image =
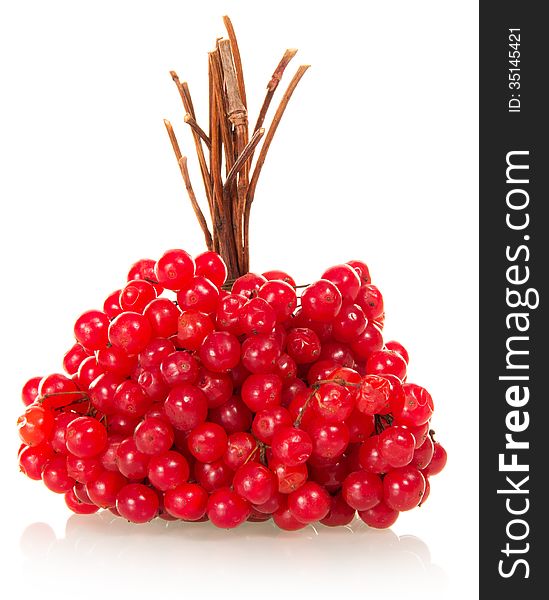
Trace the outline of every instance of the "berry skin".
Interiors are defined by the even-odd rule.
[[[123,312],[114,319],[110,324],[108,330],[108,339],[110,343],[130,355],[138,354],[146,347],[152,336],[152,329],[147,318],[140,313],[132,312]]]
[[[238,325],[240,332],[246,335],[268,334],[272,332],[276,322],[276,313],[272,306],[267,301],[260,297],[254,297],[241,307],[238,316]]]
[[[431,417],[434,410],[434,406],[432,398],[428,391],[424,388],[415,384],[407,384],[402,385],[405,398],[400,412],[395,412],[394,416],[400,424],[414,426],[418,426],[427,422]]]
[[[236,279],[232,286],[231,293],[241,295],[248,299],[250,299],[257,296],[259,290],[267,280],[261,275],[252,273],[248,273]]]
[[[122,518],[134,523],[145,523],[153,519],[158,514],[159,508],[159,500],[157,494],[150,488],[141,484],[127,484],[119,492],[116,501],[116,508]]]
[[[288,496],[288,508],[295,519],[303,523],[310,523],[321,520],[326,517],[330,509],[331,503],[330,497],[323,487],[314,482],[309,481]]]
[[[273,373],[276,369],[277,361],[281,353],[280,346],[273,337],[263,334],[260,334],[246,338],[242,345],[242,363],[245,368],[252,373]]]
[[[163,419],[155,417],[149,417],[140,422],[134,433],[134,440],[138,451],[148,455],[159,455],[168,451],[174,443],[174,434],[171,425]]]
[[[289,509],[287,505],[287,501],[285,499],[280,507],[276,511],[273,515],[273,520],[276,525],[281,529],[287,531],[294,531],[302,529],[306,527],[306,523],[297,520],[293,515]]]
[[[258,440],[268,445],[271,445],[274,434],[283,427],[290,427],[292,424],[292,418],[288,410],[280,406],[276,406],[259,411],[255,416],[252,425],[252,432]]]
[[[63,367],[66,372],[71,376],[77,373],[78,369],[80,365],[90,354],[81,344],[77,342],[66,352],[63,358]]]
[[[59,408],[69,404],[81,397],[73,392],[78,392],[78,387],[73,381],[62,374],[53,374],[43,378],[38,387],[38,395],[41,399],[41,404],[43,408],[48,409]],[[93,357],[89,357],[93,360]]]
[[[96,359],[98,367],[104,371],[123,377],[129,377],[136,365],[136,356],[130,357],[122,350],[113,346],[109,346],[101,349],[96,352]],[[83,383],[82,378],[83,374],[79,373],[79,383]],[[87,380],[94,375],[88,375]],[[89,383],[93,382],[93,378]]]
[[[282,380],[277,375],[271,374],[251,374],[245,381],[242,387],[241,394],[243,402],[254,412],[256,412],[279,405],[281,400]]]
[[[175,488],[187,481],[190,473],[189,465],[187,461],[179,452],[173,451],[167,451],[165,453],[153,456],[150,461],[148,467],[148,478],[152,485],[159,490],[164,491]]]
[[[381,502],[372,508],[358,513],[363,522],[370,527],[378,529],[383,529],[391,527],[396,521],[399,515],[399,511],[392,509],[383,502]]]
[[[26,410],[24,414],[18,418],[17,423],[19,436],[24,443],[29,446],[37,446],[48,440],[53,433],[55,423],[54,414],[46,410],[41,406],[37,405],[31,405]]]
[[[160,366],[164,358],[175,352],[175,347],[172,341],[164,338],[153,338],[138,356],[139,367],[148,368]]]
[[[399,353],[389,350],[380,350],[369,355],[366,364],[366,371],[368,374],[381,375],[389,374],[394,375],[402,381],[404,381],[406,377],[407,366],[405,361]]]
[[[436,442],[434,444],[433,455],[431,461],[422,471],[425,476],[428,477],[435,475],[441,472],[444,468],[447,462],[447,452],[440,443]]]
[[[236,432],[229,435],[228,440],[227,447],[223,456],[224,463],[230,468],[235,471],[247,461],[251,459],[253,454],[258,452],[258,447],[254,436],[249,433],[243,432]]]
[[[98,377],[106,372],[106,368],[98,363],[96,356],[90,356],[83,361],[79,367],[77,374],[73,376],[74,383],[83,391],[89,391],[92,384]],[[103,356],[103,352],[109,350],[109,348],[105,348],[98,352]],[[59,397],[59,405],[64,401]],[[76,395],[71,398],[76,399]],[[66,398],[70,398],[68,395]]]
[[[234,490],[243,498],[253,504],[262,504],[268,501],[278,490],[278,481],[273,472],[263,465],[256,462],[249,462],[240,467],[236,472],[233,481]]]
[[[301,297],[302,308],[304,316],[316,321],[327,322],[332,320],[340,311],[342,304],[342,296],[339,290],[331,281],[325,280],[320,280],[306,287]]]
[[[208,409],[207,399],[204,394],[197,386],[190,384],[181,384],[172,388],[164,404],[164,410],[167,417],[174,428],[184,431],[190,431],[206,420]]]
[[[344,299],[354,301],[357,296],[361,286],[361,281],[357,272],[352,266],[345,264],[341,264],[328,268],[323,274],[321,279],[331,281],[338,289]]]
[[[195,483],[182,483],[175,488],[166,491],[164,495],[164,506],[166,511],[175,518],[182,519],[186,521],[198,521],[205,515],[208,501],[208,493],[199,485]]]
[[[376,375],[367,375],[363,377],[357,396],[357,400],[356,409],[367,415],[384,414],[383,409],[387,405],[391,391],[391,385],[389,381],[383,377]]]
[[[405,511],[410,510],[419,505],[425,490],[426,485],[424,475],[416,468],[411,466],[407,466],[389,471],[385,476],[383,482],[383,486],[384,490],[383,497],[384,502],[392,509],[398,511]]]
[[[50,446],[46,444],[41,444],[43,445],[33,447],[25,446],[20,450],[18,458],[20,470],[31,479],[36,480],[40,480],[42,476],[42,472],[46,464],[54,457],[54,453]]]
[[[293,427],[287,427],[279,429],[273,436],[271,447],[273,458],[287,466],[294,467],[305,463],[311,455],[313,448],[313,442],[307,432]]]
[[[145,308],[143,313],[149,322],[154,337],[161,337],[168,338],[177,333],[178,329],[178,321],[181,311],[172,301],[167,298],[156,298],[149,303]]]
[[[195,358],[188,352],[182,351],[176,351],[163,358],[160,364],[160,371],[165,382],[171,387],[184,383],[196,383],[199,375],[199,364]]]
[[[205,338],[215,330],[213,320],[207,315],[198,311],[192,310],[186,310],[179,316],[177,337],[178,345],[182,348],[187,350],[196,351],[200,349]]]
[[[109,471],[105,470],[94,480],[86,484],[86,491],[91,501],[97,506],[104,509],[116,506],[116,498],[119,492],[127,484],[127,480],[119,471]]]
[[[235,336],[227,332],[217,331],[209,334],[203,341],[199,351],[200,358],[204,366],[208,369],[214,372],[227,372],[238,364],[240,360],[240,344]]]
[[[117,449],[116,460],[117,467],[120,473],[132,481],[139,481],[144,479],[148,473],[148,467],[150,459],[150,455],[140,452],[137,447],[133,438],[127,438],[121,441]]]
[[[341,422],[348,418],[352,413],[354,406],[353,398],[350,391],[345,387],[336,383],[327,383],[321,385],[315,393],[312,400],[312,406],[317,415],[325,421],[330,422]]]
[[[269,461],[269,467],[275,474],[278,480],[278,491],[283,494],[288,494],[298,489],[307,481],[308,475],[308,470],[306,464],[301,464],[292,467],[281,462],[273,458],[273,459]]]
[[[388,350],[394,351],[402,357],[408,366],[409,360],[409,356],[408,352],[404,346],[398,342],[392,340],[385,343],[385,348]]]
[[[231,398],[233,393],[233,385],[230,374],[220,373],[214,373],[203,368],[200,368],[196,384],[203,392],[207,398],[208,408],[215,408],[221,406]]]
[[[233,479],[234,473],[225,463],[222,459],[209,463],[203,463],[197,460],[194,465],[194,477],[198,483],[209,493],[221,488],[230,486]]]
[[[355,409],[345,421],[345,422],[350,434],[350,444],[363,442],[370,437],[370,436],[374,431],[375,426],[374,415],[367,415]]]
[[[369,472],[378,474],[385,473],[390,469],[389,465],[381,455],[380,448],[380,435],[374,435],[371,437],[367,438],[360,448],[359,453],[359,463],[361,468]]]
[[[100,422],[93,418],[89,417],[81,417],[72,421],[68,426],[65,434],[67,450],[72,454],[81,458],[94,457],[103,452],[107,445],[107,432],[104,426]]]
[[[98,458],[93,457],[89,458],[80,458],[70,454],[66,458],[67,471],[68,475],[80,483],[83,484],[93,480],[102,472],[103,468],[101,463]]]
[[[63,457],[56,457],[47,462],[42,471],[42,480],[48,489],[56,493],[65,493],[72,489],[75,484],[75,480],[68,474],[66,463],[66,459]]]
[[[215,423],[202,423],[191,432],[188,437],[188,444],[189,450],[194,457],[201,462],[208,463],[218,460],[224,455],[227,449],[228,438],[224,429],[219,425]]]
[[[371,279],[368,266],[364,262],[357,260],[351,260],[346,263],[354,269],[357,273],[360,279],[362,284],[371,284]]]
[[[280,323],[284,322],[294,312],[297,302],[297,297],[294,287],[286,282],[278,280],[273,280],[265,283],[258,291],[258,297],[267,302],[272,308],[274,312],[276,321]]]
[[[55,417],[53,430],[49,442],[49,444],[54,451],[58,454],[67,454],[66,441],[66,429],[70,422],[71,422],[80,416],[76,413],[72,413],[61,412]]]
[[[24,385],[22,389],[21,398],[24,405],[28,406],[36,400],[38,396],[38,390],[40,382],[43,379],[40,377],[33,377],[27,381]]]
[[[251,426],[253,418],[253,414],[250,410],[238,396],[233,396],[221,406],[209,410],[209,420],[222,426],[229,435],[236,432],[240,432],[249,430]]]
[[[342,490],[342,496],[347,504],[352,508],[361,511],[367,510],[379,504],[383,497],[383,483],[381,479],[378,475],[363,470],[354,472],[348,475],[343,483]]]
[[[155,265],[154,270],[156,279],[160,285],[167,289],[177,291],[184,287],[191,280],[195,273],[195,263],[191,256],[183,250],[176,249],[166,251]]]
[[[345,343],[351,343],[357,341],[367,326],[367,320],[361,307],[355,304],[345,302],[342,307],[338,315],[332,320],[332,333],[335,340]]]
[[[350,437],[348,428],[342,423],[328,423],[316,420],[307,425],[307,430],[313,443],[313,451],[312,456],[319,458],[335,458],[342,455],[349,443]]]
[[[108,339],[109,317],[103,312],[95,310],[84,312],[77,320],[74,327],[74,334],[77,341],[85,348],[89,350],[97,350],[103,347],[107,344]]]
[[[207,510],[208,517],[215,527],[228,529],[237,527],[246,521],[250,513],[250,507],[249,503],[235,492],[227,488],[221,488],[212,493],[208,499]]]
[[[144,415],[151,406],[152,401],[139,384],[131,380],[126,380],[119,384],[115,389],[112,401],[115,413],[130,417],[140,417]]]
[[[122,308],[120,306],[120,294],[122,290],[119,289],[111,293],[105,300],[103,306],[103,312],[112,320],[122,312]]]
[[[220,255],[212,251],[207,251],[202,253],[195,258],[196,275],[208,278],[212,283],[218,287],[220,287],[225,283],[227,276],[227,268],[223,260]]]
[[[188,310],[196,310],[206,314],[210,314],[215,312],[219,303],[219,289],[208,278],[201,276],[197,276],[192,278],[190,282],[180,289],[177,294],[177,300],[179,305],[183,311]]]
[[[398,468],[409,464],[412,460],[414,456],[415,443],[415,439],[412,433],[406,428],[399,426],[393,426],[386,429],[380,434],[379,439],[380,446],[379,447],[381,457],[392,467]]]
[[[295,279],[287,273],[283,271],[279,270],[270,270],[262,274],[268,281],[279,280],[289,284],[294,289],[296,285]]]
[[[311,363],[315,361],[319,358],[321,350],[321,344],[317,334],[312,329],[306,328],[296,328],[289,330],[286,344],[287,344],[286,350],[289,356],[293,358],[298,365],[302,364]]]
[[[127,281],[138,280],[142,279],[151,282],[157,281],[154,269],[156,262],[152,259],[140,259],[132,265],[127,275]],[[158,295],[163,292],[163,287],[157,283],[153,283]]]
[[[92,504],[82,502],[76,495],[73,488],[64,494],[65,502],[68,508],[77,514],[91,514],[96,513],[100,508]]]
[[[131,311],[139,313],[143,313],[147,305],[157,297],[156,291],[153,285],[143,280],[134,280],[128,282],[124,288],[120,292],[119,304],[123,311]]]
[[[384,304],[382,295],[378,288],[371,284],[365,284],[360,289],[355,301],[363,310],[366,317],[369,321],[374,321],[383,315],[384,311]]]
[[[343,526],[350,524],[353,520],[355,516],[355,510],[348,505],[343,498],[341,492],[331,497],[330,509],[326,517],[320,520],[322,524],[330,527]]]
[[[217,310],[215,319],[218,330],[226,331],[235,335],[239,335],[242,333],[240,327],[240,309],[246,304],[246,300],[243,296],[235,294],[227,294],[225,297],[221,298]]]
[[[366,327],[356,340],[351,343],[351,349],[357,360],[367,360],[370,355],[374,352],[381,350],[383,346],[383,336],[378,326],[373,323],[369,322]]]
[[[432,440],[430,436],[427,436],[424,441],[423,444],[415,449],[411,463],[411,465],[423,471],[430,463],[433,457],[434,453],[434,445]],[[424,475],[428,476],[427,475],[424,471]]]

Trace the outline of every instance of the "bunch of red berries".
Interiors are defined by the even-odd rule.
[[[132,522],[144,523],[158,516],[166,520],[209,521],[220,528],[233,528],[245,522],[272,519],[282,529],[295,530],[317,521],[329,526],[346,525],[358,514],[367,525],[379,528],[392,526],[399,514],[424,503],[429,493],[429,477],[443,470],[447,453],[429,431],[434,402],[426,389],[406,381],[408,354],[399,342],[383,342],[383,297],[371,282],[367,265],[359,261],[333,266],[297,296],[295,282],[286,272],[249,273],[227,284],[227,268],[218,254],[207,251],[194,259],[183,250],[169,250],[156,262],[145,258],[132,265],[126,286],[108,296],[101,311],[91,310],[79,316],[74,327],[76,342],[63,358],[65,373],[32,378],[24,386],[22,396],[26,411],[17,421],[22,444],[18,458],[22,472],[64,496],[68,507],[80,515],[106,509]]]

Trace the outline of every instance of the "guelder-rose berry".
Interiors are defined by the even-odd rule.
[[[208,494],[204,488],[195,483],[182,483],[173,489],[167,490],[164,495],[164,508],[173,517],[187,521],[198,521],[205,515],[208,501]]]
[[[205,463],[212,462],[219,459],[224,455],[227,448],[228,439],[225,430],[219,425],[215,423],[202,423],[192,430],[188,437],[188,445],[190,453],[198,460]]]
[[[347,504],[354,509],[361,511],[366,510],[375,506],[383,499],[383,483],[381,479],[378,475],[363,470],[354,472],[348,475],[343,483],[342,490],[342,496]]]
[[[145,523],[153,519],[158,514],[159,506],[159,502],[157,494],[150,488],[142,484],[128,484],[122,488],[118,494],[116,501],[116,507],[120,516],[131,522],[138,523]]]
[[[332,320],[340,311],[342,304],[342,295],[336,285],[330,281],[322,279],[307,287],[303,292],[301,298],[302,308],[304,316],[316,321],[326,322]]]
[[[92,351],[97,350],[106,345],[108,340],[109,317],[103,312],[95,310],[84,312],[77,320],[74,327],[74,334],[77,341],[85,348]]]
[[[263,465],[256,462],[248,462],[240,467],[236,472],[233,481],[234,490],[243,498],[254,504],[263,504],[277,492],[278,488],[278,482],[276,477],[273,472]]]
[[[108,339],[111,344],[123,350],[129,355],[139,354],[146,346],[152,336],[152,328],[147,318],[140,313],[132,312],[123,312],[114,319],[110,324],[108,330]]]
[[[154,268],[154,273],[158,283],[167,289],[177,291],[187,284],[195,274],[195,266],[194,261],[190,255],[183,250],[177,249],[166,251],[158,261]]]
[[[309,481],[302,486],[297,490],[289,494],[288,499],[288,508],[295,519],[303,523],[310,523],[324,519],[330,510],[331,502],[330,497],[324,488],[314,482]]]
[[[227,529],[236,527],[245,522],[249,515],[251,508],[248,502],[236,493],[228,488],[221,488],[212,493],[208,499],[207,510],[208,517],[213,524],[217,527]]]
[[[68,424],[65,436],[68,451],[76,456],[83,458],[96,456],[102,452],[107,447],[107,432],[104,426],[98,421],[90,417],[81,417],[72,421]]]

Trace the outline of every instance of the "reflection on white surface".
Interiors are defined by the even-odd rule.
[[[219,530],[206,523],[164,522],[158,519],[144,526],[137,526],[105,512],[88,516],[73,515],[67,520],[64,537],[58,537],[50,526],[44,523],[34,523],[23,530],[19,544],[25,560],[24,573],[37,581],[43,597],[56,594],[59,574],[63,572],[63,586],[72,585],[79,598],[115,596],[113,585],[130,593],[132,599],[157,593],[198,591],[204,599],[221,592],[224,598],[242,597],[242,586],[259,600],[266,598],[293,598],[298,590],[322,592],[321,598],[352,591],[368,593],[382,591],[387,599],[405,591],[407,598],[441,598],[446,594],[447,578],[443,570],[432,563],[428,546],[416,536],[398,536],[390,530],[376,531],[357,521],[344,528],[311,527],[295,532],[280,532],[271,522],[246,524],[234,531]]]

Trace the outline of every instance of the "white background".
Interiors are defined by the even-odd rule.
[[[2,479],[2,588],[16,587],[18,598],[143,598],[158,594],[269,598],[366,596],[383,591],[385,598],[475,597],[478,579],[477,266],[477,3],[460,1],[274,2],[78,2],[49,1],[3,2],[0,9],[0,125],[2,282],[0,363],[3,407],[0,456]],[[192,140],[183,123],[179,97],[167,71],[175,68],[189,82],[200,121],[207,96],[206,53],[223,30],[221,16],[230,13],[239,37],[246,76],[250,112],[255,117],[273,69],[287,46],[301,49],[286,75],[286,83],[300,62],[312,63],[285,113],[258,186],[252,221],[252,270],[285,269],[303,283],[318,277],[326,267],[355,257],[366,261],[386,300],[387,338],[399,338],[411,352],[410,379],[429,388],[436,402],[434,428],[450,454],[447,470],[432,481],[432,495],[423,508],[402,515],[392,531],[377,533],[355,524],[351,530],[306,529],[296,533],[278,533],[269,525],[249,525],[236,532],[217,531],[208,525],[156,524],[140,527],[96,517],[71,517],[61,498],[17,473],[15,420],[20,411],[19,388],[28,377],[61,370],[61,356],[71,343],[72,322],[85,309],[101,306],[105,296],[122,284],[129,265],[142,256],[158,257],[168,247],[182,247],[196,254],[204,249],[161,118],[173,121],[184,151],[193,157]],[[190,158],[195,189],[200,191],[200,176]]]

